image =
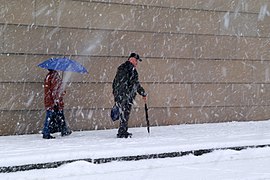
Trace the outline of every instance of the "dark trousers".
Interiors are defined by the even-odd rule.
[[[44,136],[48,136],[52,133],[59,132],[61,132],[62,135],[66,133],[70,129],[67,126],[65,119],[64,112],[63,110],[53,111],[55,110],[47,110],[46,112],[46,116],[42,133],[43,133]]]
[[[128,128],[128,122],[132,106],[132,105],[133,104],[128,101],[124,101],[120,103],[118,103],[118,104],[120,112],[120,123],[118,133],[121,134],[127,132]]]

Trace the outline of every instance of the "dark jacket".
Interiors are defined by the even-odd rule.
[[[120,103],[124,101],[128,101],[128,102],[132,103],[135,98],[136,94],[138,93],[143,96],[147,96],[146,95],[144,88],[140,85],[140,83],[138,79],[138,73],[136,69],[131,62],[127,61],[126,62],[122,64],[118,67],[116,75],[113,81],[113,86],[112,84],[114,98],[115,102],[119,102]]]
[[[46,109],[54,109],[54,106],[57,105],[59,109],[63,109],[64,107],[63,97],[64,93],[62,90],[62,80],[57,71],[50,71],[46,76],[44,82],[44,104]]]

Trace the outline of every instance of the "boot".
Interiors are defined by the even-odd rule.
[[[65,120],[62,119],[61,122],[61,136],[67,136],[71,134],[73,132],[71,130],[67,125],[65,121]]]
[[[71,134],[72,132],[69,128],[68,130],[61,132],[61,136],[67,136]]]
[[[118,138],[126,138],[130,137],[131,138],[132,137],[132,133],[126,132],[125,133],[119,134],[118,132],[117,137]]]
[[[55,139],[55,137],[54,137],[49,134],[50,135],[44,135],[43,133],[43,139]]]
[[[127,128],[121,127],[120,127],[118,131],[117,138],[127,138],[132,136],[132,133],[127,132]]]

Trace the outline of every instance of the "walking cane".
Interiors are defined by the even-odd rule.
[[[149,134],[150,132],[150,123],[148,117],[148,110],[147,103],[145,103],[145,113],[147,125],[147,130]]]

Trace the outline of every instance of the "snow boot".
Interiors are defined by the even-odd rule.
[[[120,126],[118,130],[117,138],[127,138],[132,136],[132,134],[128,132],[128,121],[125,121],[121,120],[120,122]]]
[[[65,131],[63,131],[61,132],[61,136],[67,136],[71,134],[73,132],[69,129]]]
[[[43,139],[54,139],[56,138],[50,135],[43,135]]]
[[[118,132],[117,137],[118,138],[126,138],[130,137],[131,138],[132,137],[132,133],[127,132],[119,134]]]

